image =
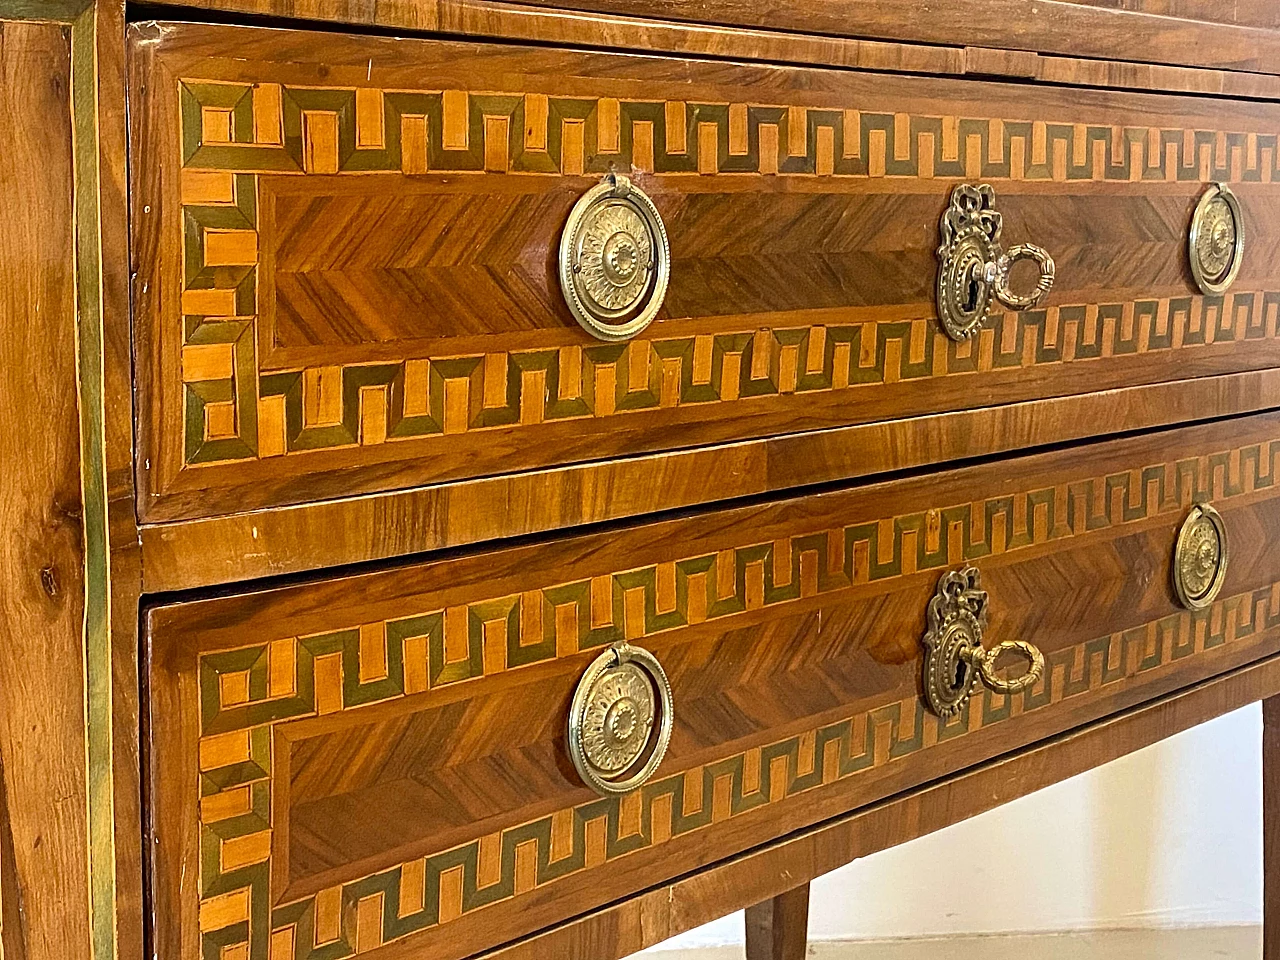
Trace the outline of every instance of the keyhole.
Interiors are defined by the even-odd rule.
[[[975,263],[970,269],[965,288],[965,298],[963,307],[964,311],[970,313],[976,310],[979,302],[982,288],[982,282],[980,278],[981,265]]]
[[[964,689],[966,683],[969,666],[965,660],[961,659],[957,659],[955,663],[954,688],[959,689]]]

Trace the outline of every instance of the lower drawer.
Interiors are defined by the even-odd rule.
[[[1280,414],[1270,414],[849,489],[247,594],[152,607],[146,621],[154,940],[160,960],[334,958],[358,954],[451,960],[512,939],[795,829],[1280,650],[1280,485]],[[926,613],[945,572],[975,566],[988,593],[985,644],[1028,640],[1044,654],[1043,677],[1024,692],[1000,694],[981,684],[948,722],[925,702]],[[1185,519],[1203,501],[1218,508],[1229,545],[1220,594],[1200,610],[1185,607],[1174,588],[1175,543]],[[609,668],[586,702],[582,730],[570,729],[575,692],[603,653],[622,642],[653,654],[670,684],[671,709],[647,660]],[[1218,534],[1204,524],[1180,546],[1180,569],[1196,590],[1213,579]],[[666,727],[670,746],[645,784],[624,794],[596,792],[579,772],[583,764],[609,788],[646,764]],[[954,657],[942,663],[941,683],[975,671]],[[576,761],[568,740],[581,731],[584,747]]]

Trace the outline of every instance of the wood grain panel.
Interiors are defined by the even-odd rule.
[[[5,159],[0,165],[9,229],[0,247],[5,292],[4,407],[10,414],[4,447],[6,520],[4,714],[0,884],[3,952],[12,957],[135,957],[143,950],[137,612],[141,580],[133,482],[132,350],[128,296],[123,3],[73,1],[44,4],[0,3]]]
[[[327,189],[305,178],[267,178],[260,182],[262,266],[259,369],[269,370],[388,359],[400,355],[487,351],[520,365],[512,349],[582,341],[577,325],[565,316],[550,255],[579,188],[557,181],[433,184],[365,177]],[[935,280],[939,196],[853,190],[796,193],[762,177],[719,189],[697,182],[654,190],[672,239],[672,274],[658,356],[682,328],[720,316],[731,322],[819,310],[854,319],[879,306],[885,322],[909,323],[929,314]],[[1083,196],[1003,195],[1000,202],[1008,237],[1034,237],[1052,223],[1051,245],[1060,276],[1054,291],[1062,302],[1094,302],[1123,292],[1154,301],[1186,296],[1185,248],[1191,196],[1132,196],[1097,193]],[[1249,207],[1248,236],[1257,246],[1241,284],[1262,288],[1280,269],[1280,193],[1256,198]],[[827,337],[836,339],[842,328],[824,324]],[[1119,320],[1130,303],[1109,307]],[[937,347],[923,346],[925,363]]]
[[[946,76],[1010,76],[1041,81],[1125,89],[1280,99],[1280,79],[1273,75],[1191,65],[1136,62],[1146,57],[1145,49],[1124,48],[1123,59],[1103,59],[1030,52],[1026,44],[1013,39],[1014,50],[960,44],[973,42],[966,36],[933,43],[903,42],[653,19],[645,16],[594,13],[585,15],[572,10],[533,7],[499,0],[437,0],[432,5],[382,4],[373,11],[289,0],[214,0],[207,4],[223,10],[320,18],[357,23],[372,20],[403,26],[427,25],[414,17],[429,18],[431,31],[446,35],[511,39],[577,48],[618,49],[737,60],[839,67]],[[1221,33],[1212,25],[1201,25],[1196,32]],[[1175,24],[1172,29],[1185,33],[1188,24]]]
[[[178,519],[527,469],[1270,366],[1280,357],[1276,339],[1276,143],[1276,105],[1093,93],[821,71],[355,37],[327,37],[321,50],[310,33],[147,24],[134,30],[135,145],[138,152],[136,234],[142,509],[148,520]],[[612,166],[633,172],[669,220],[675,268],[665,316],[629,346],[599,344],[574,325],[558,295],[552,262],[560,225],[575,197]],[[940,334],[930,302],[937,220],[958,178],[995,182],[1007,215],[1005,238],[1041,240],[1059,256],[1058,288],[1047,309],[1002,316],[974,341],[955,345]],[[1193,295],[1181,239],[1191,207],[1208,178],[1232,181],[1249,212],[1250,256],[1235,291],[1221,299]]]
[[[1093,7],[1142,13],[1192,20],[1270,28],[1280,27],[1280,10],[1268,0],[1065,0],[1065,2],[1078,3]]]
[[[694,12],[681,0],[576,0],[572,8],[582,12],[643,15],[671,19],[940,44],[960,43],[1010,50],[1024,50],[1144,63],[1183,64],[1275,73],[1279,40],[1275,30],[1191,21],[1149,12],[1084,5],[1061,0],[1038,0],[1031,13],[1023,0],[950,0],[941,4],[927,0],[838,0],[834,2],[764,5],[737,0],[705,0]],[[421,9],[420,1],[408,0],[404,8],[394,6],[383,15],[391,16]],[[528,0],[529,5],[563,9],[565,0]],[[315,0],[292,0],[288,5],[314,10]],[[209,3],[240,2],[244,0],[202,0]]]
[[[257,960],[277,935],[301,950],[331,942],[423,957],[459,958],[848,809],[1280,650],[1280,561],[1269,546],[1280,533],[1280,415],[1272,414],[867,487],[422,564],[303,586],[157,608],[147,616],[152,714],[170,719],[153,732],[152,788],[156,811],[158,947],[163,960],[239,943]],[[629,798],[601,800],[577,782],[562,745],[569,696],[585,665],[605,644],[624,636],[656,652],[671,678],[677,705],[671,751],[653,782]],[[1033,638],[1050,660],[1045,680],[1025,697],[977,696],[964,718],[944,726],[921,708],[918,673],[924,610],[941,570],[976,561],[993,598],[991,638]],[[1196,616],[1176,609],[1169,580],[1172,543],[1189,504],[1211,499],[1227,519],[1233,557],[1223,596]],[[381,926],[360,927],[361,903]]]
[[[70,88],[70,39],[61,24],[4,21],[0,26],[0,182],[5,229],[0,235],[0,365],[0,407],[9,413],[0,436],[0,461],[5,465],[0,503],[0,547],[3,587],[0,594],[0,761],[3,778],[3,821],[0,825],[0,900],[3,904],[0,938],[6,958],[92,957],[84,686],[85,556],[76,344],[75,226]],[[20,414],[37,408],[41,416]]]
[[[649,49],[664,40],[674,52],[743,57],[775,57],[791,62],[813,62],[812,55],[796,55],[795,49],[825,49],[817,40],[854,38],[843,45],[848,64],[884,69],[907,67],[937,53],[918,45],[929,44],[953,51],[966,44],[1021,52],[1034,51],[1139,64],[1187,65],[1274,73],[1280,66],[1280,40],[1270,28],[1276,25],[1269,0],[1183,0],[1140,0],[1097,3],[1074,0],[1039,0],[1031,14],[1022,0],[949,0],[942,4],[920,0],[838,0],[834,2],[761,5],[735,0],[706,0],[693,8],[679,0],[531,0],[526,5],[464,0],[386,0],[374,6],[340,0],[191,0],[188,6],[261,15],[568,44],[597,43],[613,47]],[[1217,22],[1191,22],[1167,15],[1172,7]],[[672,22],[682,22],[688,29],[669,38]],[[857,53],[866,48],[872,62],[858,62]],[[887,45],[862,38],[907,42]]]

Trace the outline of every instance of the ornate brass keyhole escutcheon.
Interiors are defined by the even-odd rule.
[[[1202,292],[1211,295],[1224,293],[1234,282],[1240,270],[1244,253],[1244,230],[1241,206],[1234,193],[1224,184],[1216,183],[1209,186],[1200,198],[1192,216],[1188,239],[1188,254],[1193,278]]]
[[[1024,641],[1005,641],[987,651],[983,644],[983,632],[986,627],[988,596],[980,587],[980,576],[976,567],[969,566],[944,574],[927,609],[927,628],[922,641],[926,649],[923,670],[923,685],[929,708],[944,720],[960,712],[979,681],[997,693],[1012,695],[1030,688],[1038,682],[1045,669],[1044,657],[1036,647]],[[996,672],[996,662],[1007,653],[1015,653],[1027,661],[1027,669],[1019,676],[1007,680]]]
[[[623,642],[611,646],[591,663],[577,685],[571,705],[568,728],[568,746],[573,765],[585,783],[603,795],[623,794],[644,784],[661,763],[670,740],[673,722],[673,707],[671,689],[664,670],[651,652]]]
[[[1018,244],[1005,250],[1000,243],[1002,216],[995,208],[995,193],[990,185],[960,184],[953,191],[949,206],[941,221],[941,244],[937,252],[939,260],[936,295],[939,318],[948,335],[958,341],[972,337],[984,324],[995,300],[1016,311],[1032,308],[1051,290],[1055,275],[1055,262],[1046,250],[1033,244]],[[1031,292],[1024,294],[1015,293],[1010,286],[1013,263],[1026,259],[1037,264],[1039,271],[1037,283]]]
[[[599,339],[612,342],[629,339],[647,327],[661,307],[669,284],[670,256],[668,239],[661,216],[650,198],[626,177],[612,172],[580,198],[573,207],[560,239],[558,271],[562,292],[572,314],[582,327]]]
[[[1228,554],[1227,532],[1223,518],[1211,505],[1205,503],[1193,506],[1179,531],[1176,543],[1173,570],[1174,588],[1181,603],[1190,610],[1198,610],[1209,606],[1220,592],[1227,572]]]

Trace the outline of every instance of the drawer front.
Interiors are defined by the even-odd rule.
[[[152,609],[146,629],[156,942],[161,960],[191,960],[243,942],[250,960],[335,957],[381,948],[385,957],[456,958],[545,926],[795,829],[1280,650],[1280,507],[1280,415],[1271,414],[729,511],[428,562],[358,576]],[[584,670],[611,645],[623,640],[652,653],[666,672],[674,702],[669,750],[648,783],[622,796],[599,796],[584,784],[567,743],[570,706]],[[1009,696],[978,689],[959,715],[944,724],[924,705],[922,680],[926,610],[944,572],[975,565],[989,594],[987,645],[1025,639],[1042,651],[1046,670],[1033,689]],[[1170,574],[1178,530],[1195,504],[1206,500],[1221,511],[1231,558],[1217,599],[1196,612],[1180,607]]]
[[[151,24],[133,30],[131,83],[142,514],[149,520],[184,518],[507,472],[1277,365],[1280,194],[1273,184],[1280,105],[854,73],[229,27]],[[574,322],[556,276],[560,237],[574,204],[613,169],[650,195],[670,238],[670,283],[658,319],[627,343],[600,342]],[[1037,309],[1002,312],[961,343],[945,335],[934,306],[941,216],[958,182],[992,184],[1006,244],[1039,243],[1057,260],[1056,285]],[[1228,182],[1240,200],[1247,242],[1242,271],[1225,295],[1201,296],[1187,267],[1187,231],[1197,199],[1212,180]]]

